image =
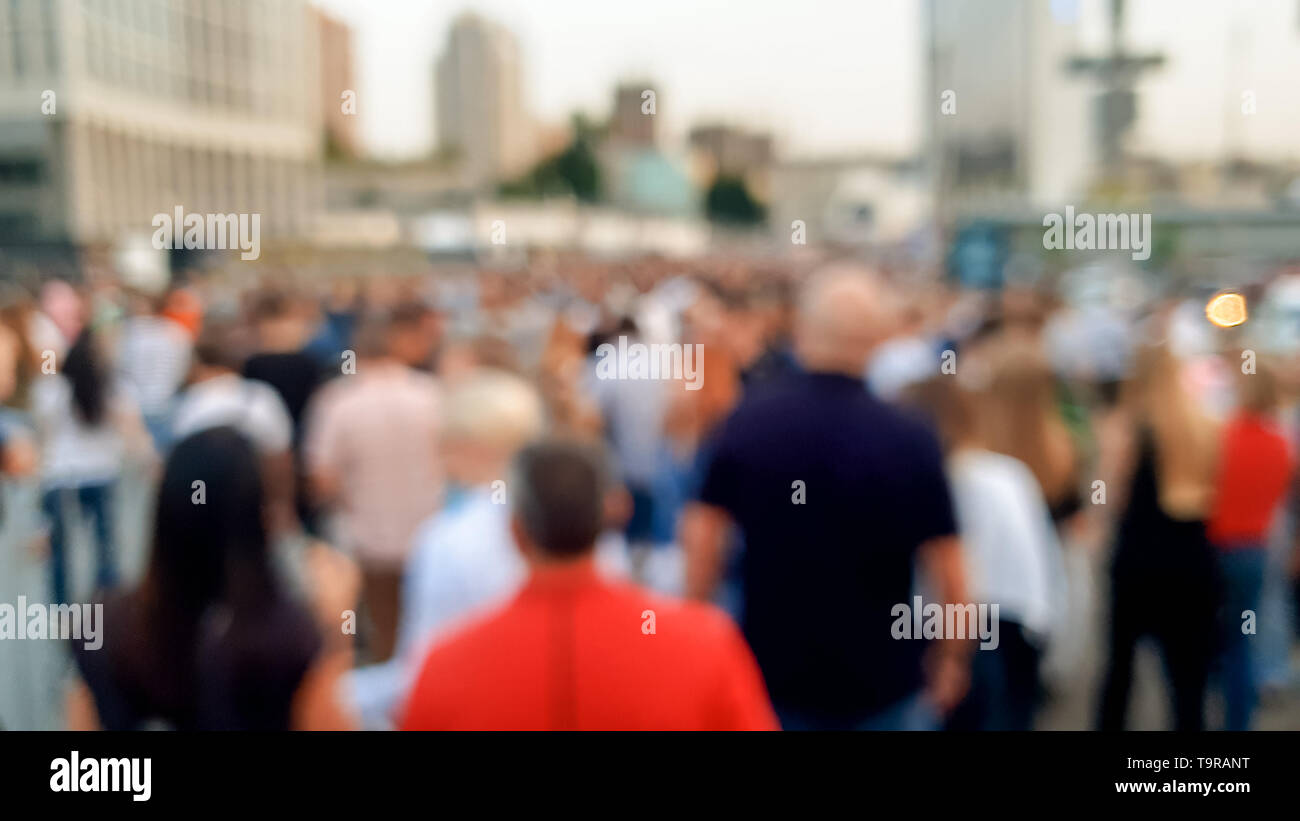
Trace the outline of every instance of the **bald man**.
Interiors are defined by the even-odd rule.
[[[964,603],[965,591],[953,511],[937,438],[927,427],[869,395],[862,378],[868,357],[893,331],[897,301],[887,283],[872,271],[839,266],[817,273],[802,290],[795,330],[795,350],[805,372],[744,399],[709,445],[700,497],[683,518],[682,538],[687,560],[687,593],[699,599],[712,597],[719,579],[729,527],[737,527],[741,540],[742,626],[758,660],[782,725],[788,729],[933,729],[964,694],[972,642],[964,640],[926,642],[895,637],[896,605],[914,606],[913,567],[918,560],[926,570],[928,603]]]

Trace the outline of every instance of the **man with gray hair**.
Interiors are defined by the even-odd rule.
[[[670,599],[638,587],[601,578],[593,558],[595,542],[603,526],[609,482],[606,456],[596,445],[548,439],[526,447],[515,459],[509,483],[512,492],[510,532],[530,571],[526,583],[507,605],[473,622],[438,643],[425,660],[402,719],[402,729],[625,730],[722,730],[777,728],[758,669],[740,633],[722,612],[710,606]]]
[[[783,727],[814,729],[936,729],[941,713],[956,705],[965,691],[970,642],[940,641],[932,649],[926,666],[922,642],[894,640],[892,607],[912,600],[914,559],[921,559],[940,602],[962,602],[964,585],[953,511],[938,441],[927,427],[873,397],[864,387],[863,372],[871,353],[891,334],[896,301],[888,284],[875,272],[841,264],[818,273],[802,290],[795,332],[796,353],[805,372],[743,400],[715,435],[697,504],[683,518],[688,594],[703,599],[715,593],[729,525],[738,527],[743,543],[741,559],[742,625],[762,669]]]

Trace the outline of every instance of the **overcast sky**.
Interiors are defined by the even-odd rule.
[[[609,110],[614,83],[647,77],[657,81],[660,129],[670,137],[707,118],[772,130],[785,153],[800,155],[860,151],[911,152],[921,142],[923,0],[509,0],[312,0],[353,27],[358,109],[364,141],[374,153],[396,157],[422,153],[431,146],[433,119],[432,64],[444,47],[449,23],[467,8],[507,26],[518,37],[523,55],[526,105],[541,121],[564,122],[575,108],[601,115]],[[1260,157],[1300,159],[1300,0],[1129,0],[1128,44],[1165,52],[1167,65],[1140,85],[1142,118],[1136,136],[1140,148],[1183,159],[1216,158],[1230,139]],[[1022,0],[1054,4],[1065,15],[1077,14],[1083,44],[1099,47],[1105,34],[1107,0]],[[1241,92],[1254,91],[1259,113],[1247,119],[1240,115]]]

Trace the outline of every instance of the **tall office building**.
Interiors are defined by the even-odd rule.
[[[321,110],[318,74],[318,32],[304,0],[10,0],[0,5],[0,232],[10,241],[110,243],[129,235],[153,233],[152,216],[182,207],[188,213],[260,213],[263,239],[297,235],[309,228],[320,200]]]
[[[522,173],[535,158],[532,122],[524,106],[521,81],[522,69],[518,45],[512,34],[501,26],[471,13],[465,13],[452,23],[446,48],[437,63],[436,92],[437,132],[439,149],[456,152],[469,182],[476,185],[490,184]]]
[[[1027,2],[1023,0],[928,0],[927,96],[924,102],[930,142],[928,158],[938,193],[1008,194],[1046,203],[1077,195],[1085,189],[1094,170],[1090,119],[1092,87],[1067,69],[1067,61],[1076,52],[1077,6],[1067,3]]]

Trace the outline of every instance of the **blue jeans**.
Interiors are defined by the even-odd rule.
[[[1253,622],[1257,623],[1268,553],[1261,545],[1238,547],[1220,552],[1220,561],[1225,580],[1225,630],[1221,672],[1225,704],[1225,730],[1240,731],[1249,730],[1257,701],[1258,681],[1255,659],[1254,634],[1244,634],[1242,612],[1248,610],[1255,614]]]
[[[903,699],[853,726],[837,726],[778,708],[776,710],[782,729],[786,731],[831,730],[876,731],[932,731],[940,729],[941,719],[939,712],[924,693],[918,692]]]
[[[67,504],[74,498],[83,516],[91,520],[97,552],[97,586],[102,589],[112,587],[117,581],[113,549],[111,507],[113,482],[106,482],[73,487],[56,487],[45,490],[42,495],[42,509],[49,522],[51,589],[54,603],[68,603],[66,558],[67,524],[66,520]]]

